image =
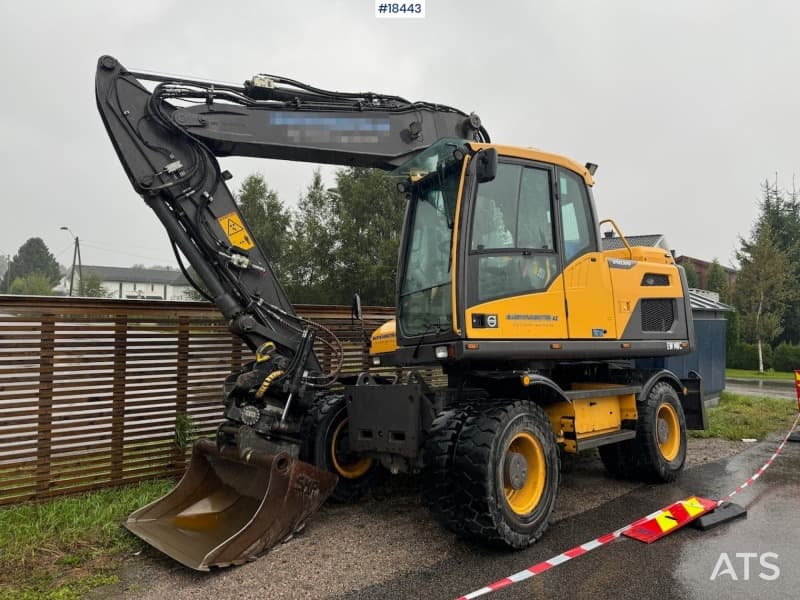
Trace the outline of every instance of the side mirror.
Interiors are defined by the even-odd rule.
[[[361,302],[359,293],[355,293],[353,297],[351,311],[351,319],[356,320],[362,321],[363,319]]]
[[[496,149],[492,148],[488,148],[480,151],[473,157],[477,160],[476,171],[477,179],[478,183],[484,183],[489,182],[495,179],[497,172],[498,157]]]

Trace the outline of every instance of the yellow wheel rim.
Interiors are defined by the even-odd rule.
[[[528,432],[520,432],[513,438],[509,444],[503,460],[503,479],[504,491],[507,502],[512,511],[519,515],[527,515],[536,507],[542,496],[546,481],[546,467],[544,453],[538,440]],[[516,453],[524,459],[527,470],[527,474],[521,487],[513,485],[506,471],[506,463],[509,453]]]
[[[331,440],[330,452],[333,465],[336,472],[341,476],[348,479],[356,479],[366,474],[373,465],[373,459],[368,457],[361,457],[352,462],[346,462],[341,458],[337,456],[336,447],[340,440],[340,436],[344,426],[349,419],[346,417],[337,425]]]
[[[679,421],[677,413],[674,407],[668,403],[662,403],[658,408],[657,412],[656,427],[656,433],[659,450],[664,459],[668,461],[674,460],[678,455],[681,444],[681,438]]]

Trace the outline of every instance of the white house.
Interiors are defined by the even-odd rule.
[[[102,285],[110,298],[133,299],[166,300],[191,300],[196,299],[189,294],[194,290],[181,272],[176,270],[133,267],[118,267],[83,265],[82,272],[84,278],[91,274],[99,277],[102,281]],[[69,292],[71,271],[69,269],[56,290],[66,296]],[[76,272],[73,292],[76,296],[79,285],[78,280],[78,273]]]

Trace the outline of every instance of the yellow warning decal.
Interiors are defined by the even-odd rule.
[[[655,519],[662,531],[662,532],[666,532],[675,527],[679,524],[677,520],[668,509],[657,515]]]
[[[220,225],[228,238],[230,244],[243,250],[248,250],[254,247],[254,243],[249,233],[242,222],[241,218],[237,212],[231,212],[217,219]]]
[[[697,515],[703,514],[707,509],[696,497],[692,497],[692,498],[682,501],[682,503],[688,514],[693,517]]]

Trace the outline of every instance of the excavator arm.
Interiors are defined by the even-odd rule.
[[[251,235],[225,182],[231,175],[220,170],[216,157],[234,155],[391,169],[440,138],[457,137],[488,141],[488,135],[477,117],[446,106],[372,93],[342,93],[325,91],[281,77],[259,75],[239,86],[127,71],[116,59],[106,55],[99,59],[96,80],[97,105],[109,135],[132,184],[166,228],[174,247],[182,253],[198,274],[209,297],[230,322],[232,331],[243,338],[253,351],[271,340],[283,354],[293,358],[300,350],[307,324],[298,319],[268,260]],[[306,366],[318,370],[319,365],[311,352]],[[140,81],[156,83],[150,92]]]
[[[192,568],[201,569],[244,561],[297,530],[336,485],[336,477],[297,460],[304,418],[313,402],[337,380],[338,368],[324,374],[314,352],[315,340],[336,350],[337,339],[324,328],[296,314],[266,256],[250,232],[226,183],[231,174],[221,170],[216,157],[236,155],[386,169],[394,168],[443,137],[490,141],[478,117],[450,107],[381,94],[330,92],[277,76],[257,75],[242,86],[129,71],[110,55],[99,58],[96,76],[96,102],[106,130],[131,183],[167,230],[177,259],[185,275],[224,315],[232,332],[241,337],[255,354],[255,361],[225,380],[225,420],[219,428],[216,444],[203,441],[195,446],[192,462],[180,485],[164,498],[132,514],[125,526],[148,542]],[[181,261],[182,254],[200,279],[196,282]]]

